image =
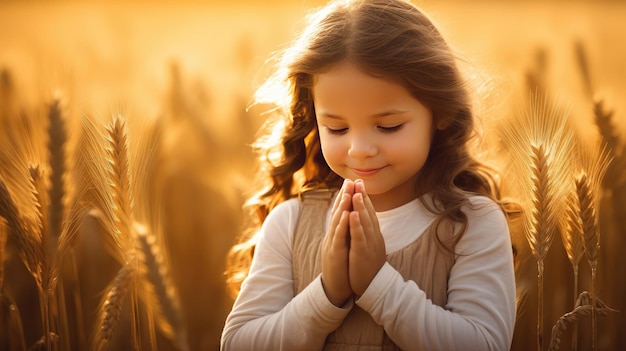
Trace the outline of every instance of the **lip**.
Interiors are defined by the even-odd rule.
[[[378,173],[386,167],[381,167],[379,168],[369,168],[365,169],[351,168],[352,172],[356,175],[360,177],[367,177],[372,176]]]

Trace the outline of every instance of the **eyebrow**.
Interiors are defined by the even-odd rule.
[[[380,118],[392,115],[401,114],[408,112],[405,110],[398,110],[394,109],[392,110],[384,111],[373,115],[370,117],[375,118]],[[326,112],[322,112],[320,115],[323,117],[334,119],[343,119],[341,116]]]

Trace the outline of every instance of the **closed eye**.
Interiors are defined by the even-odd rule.
[[[327,126],[326,128],[329,133],[332,134],[339,135],[344,134],[347,132],[348,128],[331,128]]]
[[[400,125],[392,126],[380,126],[376,127],[382,132],[387,133],[392,133],[397,131],[401,129],[404,125],[405,124],[398,124]]]

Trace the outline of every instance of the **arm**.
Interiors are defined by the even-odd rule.
[[[360,307],[369,312],[376,322],[384,326],[387,333],[399,347],[409,350],[508,350],[511,343],[515,319],[515,285],[510,238],[507,223],[500,209],[495,204],[491,203],[478,210],[468,213],[469,222],[468,229],[456,247],[458,256],[450,274],[448,290],[448,302],[445,309],[435,305],[427,299],[424,292],[412,281],[404,281],[401,275],[387,263],[379,271],[357,303]],[[479,200],[484,205],[486,200]]]
[[[327,335],[338,327],[349,312],[349,308],[338,308],[329,301],[325,294],[319,277],[294,298],[291,253],[292,234],[299,212],[299,203],[294,199],[276,207],[266,220],[260,232],[250,272],[243,284],[241,291],[226,321],[222,336],[221,344],[222,350],[318,350],[322,348]]]

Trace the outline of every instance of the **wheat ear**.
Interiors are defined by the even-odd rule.
[[[614,126],[613,119],[614,111],[606,109],[602,100],[599,100],[594,103],[594,118],[595,122],[603,141],[603,146],[613,160],[612,164],[607,168],[606,178],[604,183],[609,187],[615,187],[626,182],[626,175],[623,171],[626,167],[626,154],[625,156],[626,147],[622,145],[619,135],[615,131],[618,129]]]
[[[583,82],[583,86],[586,94],[591,98],[593,98],[594,91],[591,80],[591,76],[587,57],[584,45],[582,41],[578,40],[575,43],[575,56],[576,60],[581,76]]]
[[[138,270],[139,264],[131,225],[134,221],[131,175],[129,164],[127,132],[125,122],[119,115],[106,129],[107,148],[106,149],[107,159],[110,167],[108,169],[109,189],[112,193],[113,207],[106,209],[111,211],[111,216],[114,220],[112,227],[113,231],[111,235],[116,242],[125,264],[131,264]],[[140,316],[137,287],[130,292],[131,325],[132,329],[131,342],[134,347],[141,347]]]
[[[50,260],[51,253],[48,232],[47,219],[45,206],[46,200],[43,196],[45,193],[45,187],[42,173],[36,165],[35,167],[29,167],[30,175],[29,180],[33,189],[32,195],[36,209],[36,218],[35,229],[38,234],[39,240],[39,245],[36,249],[39,254],[39,267],[36,277],[37,284],[39,292],[40,304],[44,335],[40,340],[45,346],[48,351],[52,351],[52,342],[58,340],[52,329],[54,324],[53,317],[54,310],[57,310],[53,304],[55,303],[55,292],[57,284],[57,279],[56,269],[51,265]]]
[[[129,153],[126,126],[122,117],[116,117],[112,123],[103,128],[92,118],[84,115],[81,120],[82,130],[77,157],[78,161],[76,173],[80,184],[85,183],[90,186],[88,194],[101,214],[102,223],[108,234],[104,237],[106,247],[111,255],[123,266],[130,266],[135,272],[138,268],[138,264],[131,224],[134,218],[131,185],[131,173],[129,167]],[[139,312],[137,306],[137,292],[134,288],[128,291],[131,315],[131,331],[133,347],[140,347],[139,331]]]
[[[54,268],[50,263],[50,245],[48,241],[48,226],[46,206],[47,200],[45,196],[46,192],[46,187],[44,183],[43,173],[39,166],[29,166],[29,181],[33,190],[31,196],[36,209],[35,230],[38,237],[38,246],[36,250],[38,254],[39,266],[39,272],[37,277],[38,283],[43,290],[54,290],[56,282],[56,272]]]
[[[66,194],[65,188],[66,164],[66,146],[68,138],[60,100],[56,98],[50,105],[48,111],[48,145],[50,174],[49,183],[49,202],[48,209],[49,233],[55,244],[57,239],[61,232],[62,228],[62,224],[65,212],[65,207],[64,198]]]
[[[5,218],[8,228],[9,235],[16,243],[19,249],[20,256],[24,264],[31,274],[36,277],[40,256],[37,252],[37,248],[41,246],[36,237],[32,235],[28,224],[21,216],[15,203],[3,179],[0,176],[0,217]]]
[[[88,116],[84,116],[81,120],[82,127],[77,156],[77,181],[89,188],[87,195],[91,197],[93,203],[99,210],[103,224],[110,235],[105,236],[108,251],[121,265],[128,264],[132,258],[128,255],[135,249],[131,235],[132,204],[131,181],[129,166],[127,139],[125,124],[121,117],[105,128],[101,128],[95,120]]]
[[[533,206],[531,212],[530,226],[526,232],[526,236],[534,254],[537,258],[538,272],[538,350],[542,350],[543,340],[543,294],[544,260],[551,245],[554,233],[556,227],[551,223],[550,212],[550,207],[553,206],[554,196],[551,192],[549,186],[549,182],[547,158],[543,144],[538,147],[532,145],[531,150],[532,168],[531,179],[534,185],[532,201]]]
[[[600,246],[600,231],[598,210],[600,206],[603,179],[612,160],[609,152],[605,146],[600,147],[589,147],[582,155],[581,160],[582,170],[575,179],[582,224],[583,244],[585,255],[591,268],[591,290],[593,302],[592,307],[592,348],[595,350],[597,329],[595,307],[595,300],[597,296],[596,286],[597,263]]]
[[[584,255],[584,249],[582,241],[582,222],[579,215],[580,214],[580,210],[578,202],[578,198],[574,193],[568,197],[566,214],[567,218],[564,226],[560,232],[563,245],[569,260],[575,272],[575,287],[577,286],[577,272],[580,261]],[[578,296],[578,293],[575,288],[575,294],[574,297]]]
[[[95,331],[95,338],[93,344],[94,349],[102,351],[113,338],[115,334],[125,302],[133,286],[136,272],[134,268],[130,265],[124,265],[118,272],[115,278],[107,288],[103,299],[100,305]]]
[[[129,231],[133,221],[133,201],[131,185],[131,178],[129,164],[127,134],[125,123],[121,117],[117,117],[111,125],[107,127],[107,139],[109,146],[107,150],[108,156],[108,160],[111,166],[110,170],[111,184],[115,202],[114,213],[114,217],[121,228]],[[126,235],[129,235],[127,231]]]
[[[533,94],[526,112],[506,120],[500,130],[502,143],[512,157],[519,191],[518,197],[532,210],[524,218],[524,232],[532,252],[537,261],[538,312],[537,335],[538,350],[543,350],[543,289],[544,261],[552,242],[555,233],[562,225],[567,189],[566,177],[570,174],[571,154],[573,135],[567,125],[568,111],[564,111],[546,99]]]
[[[626,150],[626,146],[622,146],[619,135],[613,123],[614,110],[606,110],[603,99],[594,99],[594,91],[591,80],[591,76],[587,56],[583,42],[577,41],[575,47],[575,55],[582,78],[584,87],[589,99],[593,101],[594,120],[604,144],[609,154],[613,161],[607,172],[605,182],[611,186],[615,186],[617,184],[621,184],[626,181],[626,177],[623,170],[626,166],[626,161],[623,154]]]
[[[161,331],[181,350],[188,350],[186,334],[181,314],[180,304],[175,288],[170,279],[164,254],[156,242],[155,236],[150,234],[145,226],[137,224],[135,226],[142,265],[143,276],[149,285],[145,297],[146,305],[155,308],[158,325]]]

